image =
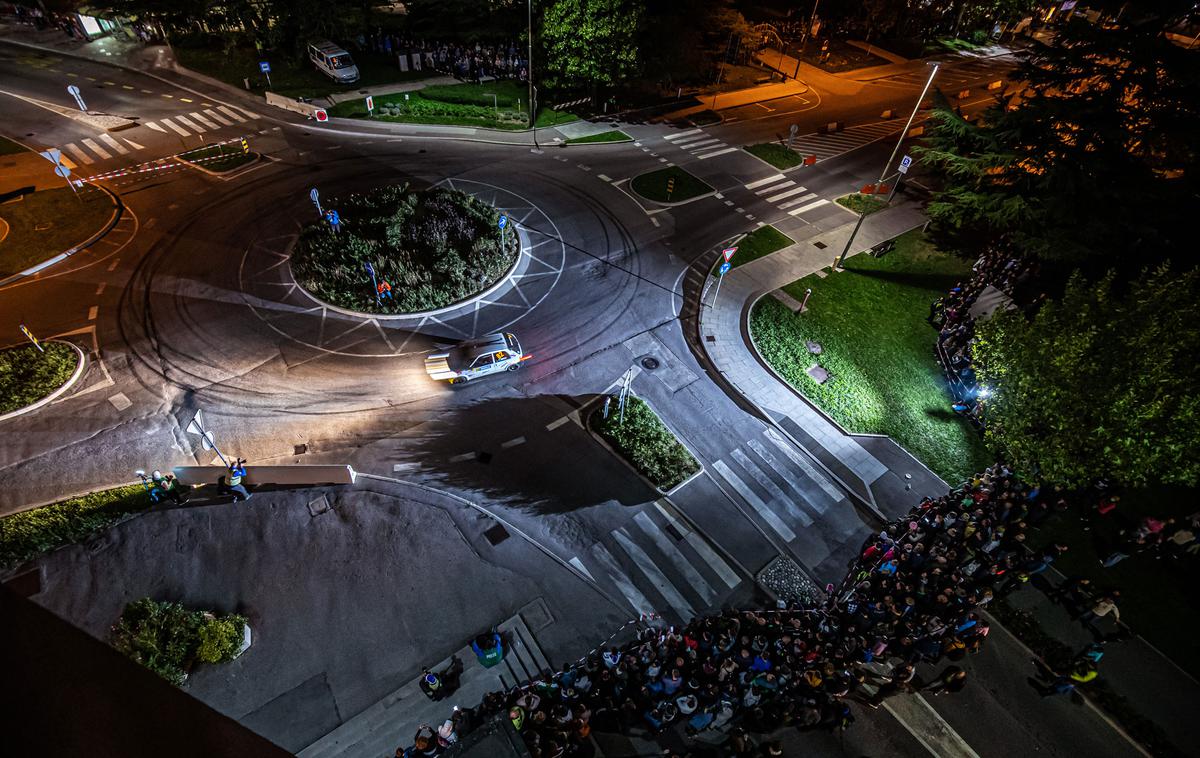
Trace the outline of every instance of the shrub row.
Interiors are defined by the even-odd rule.
[[[78,355],[70,345],[59,342],[43,343],[44,353],[31,344],[0,351],[0,414],[8,413],[31,404],[49,395],[68,381],[78,365]]]
[[[94,533],[109,527],[126,515],[149,508],[151,503],[148,494],[141,485],[132,485],[93,493],[0,518],[0,571],[13,568],[37,556],[67,544],[78,543]]]
[[[611,404],[608,417],[604,418],[602,409],[595,410],[591,417],[592,427],[644,476],[664,492],[677,485],[699,470],[699,466],[688,451],[661,421],[649,406],[639,398],[629,395],[622,423],[615,401]]]

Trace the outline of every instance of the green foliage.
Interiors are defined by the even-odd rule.
[[[853,193],[836,199],[837,203],[856,213],[869,215],[888,206],[884,199],[859,193]]]
[[[551,86],[561,90],[576,90],[593,91],[599,88],[609,88],[621,81],[637,74],[640,67],[637,39],[644,20],[644,6],[641,0],[554,0],[543,12],[542,42],[545,49],[545,71],[543,77]]]
[[[730,261],[731,268],[735,268],[779,250],[792,244],[794,240],[770,225],[764,225],[738,239],[736,243],[737,251]],[[717,275],[717,270],[724,261],[723,257],[716,260],[712,272],[713,277]]]
[[[151,503],[148,495],[140,484],[115,488],[68,499],[57,503],[20,512],[0,518],[0,569],[13,568],[33,558],[62,546],[80,542],[92,534],[107,528],[126,515],[147,509]]]
[[[773,166],[782,170],[790,169],[801,164],[805,160],[803,156],[792,150],[787,149],[784,145],[772,142],[745,146],[745,150]]]
[[[376,96],[372,119],[408,123],[439,123],[514,130],[528,128],[528,90],[524,84],[514,81],[494,81],[481,84],[432,85],[415,91]],[[356,98],[339,103],[330,110],[331,115],[341,117],[364,118],[368,116],[363,98]],[[545,126],[577,119],[575,114],[539,107],[538,126]]]
[[[115,207],[109,195],[86,184],[78,193],[65,186],[25,194],[22,199],[0,205],[0,218],[9,225],[9,233],[0,242],[0,278],[17,273],[51,258],[84,241],[104,228],[114,214]]]
[[[0,350],[0,414],[8,413],[27,406],[47,396],[64,385],[71,377],[78,365],[78,354],[71,346],[60,342],[43,342],[44,353],[31,344]]]
[[[591,426],[644,476],[660,489],[666,491],[680,483],[700,469],[698,463],[645,402],[631,394],[626,401],[624,423],[620,422],[615,400],[611,405],[608,419],[603,418],[602,409],[595,410],[590,419]]]
[[[714,191],[712,187],[690,173],[676,166],[644,173],[634,177],[630,184],[634,192],[650,200],[661,202],[680,202]],[[674,179],[673,188],[668,193],[669,181]]]
[[[461,301],[489,287],[509,270],[519,254],[519,238],[513,229],[503,236],[497,226],[498,210],[462,192],[439,187],[415,193],[404,186],[392,185],[330,201],[326,206],[340,211],[342,232],[335,234],[326,222],[313,223],[302,230],[290,263],[297,282],[325,302],[360,311],[398,313],[435,309]],[[371,262],[380,280],[390,283],[394,299],[377,304],[369,275],[364,271],[366,262]]]
[[[816,273],[783,288],[795,301],[803,301],[806,289],[813,289],[806,313],[798,315],[770,295],[760,299],[750,314],[750,331],[759,353],[784,379],[850,432],[888,434],[947,482],[958,482],[992,463],[976,430],[949,409],[950,397],[932,351],[935,333],[925,321],[929,303],[970,274],[969,264],[935,249],[917,231],[898,237],[895,250],[880,259],[862,253],[845,260],[846,272],[820,277]],[[820,386],[804,372],[819,362],[832,376]],[[805,340],[818,342],[824,351],[818,357],[808,353]]]
[[[631,141],[630,136],[619,130],[611,130],[583,137],[571,138],[565,141],[568,144],[581,144],[600,143],[623,142]]]
[[[188,609],[179,603],[154,601],[148,597],[128,604],[111,633],[111,642],[115,649],[176,685],[181,685],[196,660],[212,663],[230,661],[242,643],[245,619],[239,615],[217,616],[206,612]]]
[[[993,389],[987,402],[988,440],[1024,473],[1069,486],[1088,486],[1098,476],[1129,486],[1169,483],[1193,485],[1200,481],[1200,337],[1195,325],[1200,315],[1200,269],[1178,274],[1165,265],[1136,279],[1123,297],[1114,290],[1112,273],[1095,283],[1075,274],[1060,303],[1047,302],[1032,321],[1017,312],[1005,312],[978,326],[973,353],[980,379]]]

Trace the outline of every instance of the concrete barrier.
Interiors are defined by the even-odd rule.
[[[925,126],[924,125],[911,128],[907,134],[907,137],[911,138],[913,137],[922,136],[925,132]]]
[[[246,466],[245,485],[316,485],[353,484],[357,475],[350,465],[286,465],[284,466]],[[228,476],[228,469],[220,466],[180,466],[172,468],[174,475],[182,484],[189,485],[215,484],[220,476]]]
[[[300,102],[294,98],[283,96],[269,91],[265,93],[266,104],[286,110],[302,114],[313,119],[315,112],[320,107],[309,103]]]
[[[887,109],[880,114],[880,118],[887,120],[889,120],[895,117],[895,111],[892,109]]]

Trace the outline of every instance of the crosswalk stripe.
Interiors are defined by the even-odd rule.
[[[246,121],[246,119],[233,110],[226,106],[222,105],[217,107],[218,110],[232,118],[239,123]]]
[[[827,505],[823,499],[814,499],[804,492],[793,477],[785,475],[784,479],[788,488],[794,492],[811,508],[819,514],[823,514],[827,509]],[[750,448],[773,469],[781,472],[786,470],[785,466],[781,465],[780,461],[757,439],[751,439],[746,442]]]
[[[618,589],[630,604],[634,611],[640,615],[654,615],[654,609],[644,595],[635,587],[630,579],[621,569],[613,556],[606,550],[602,544],[598,543],[592,547],[592,554],[602,566]]]
[[[812,518],[802,510],[787,496],[783,492],[741,449],[734,449],[731,454],[735,461],[764,489],[768,492],[774,502],[778,502],[783,505],[790,515],[805,527],[812,526]]]
[[[128,154],[129,150],[122,145],[109,134],[101,134],[98,138],[116,150],[120,155]]]
[[[655,502],[655,506],[676,531],[683,535],[688,544],[704,559],[707,564],[721,579],[731,589],[741,583],[737,574],[703,537],[682,525],[664,505],[661,500]]]
[[[135,150],[140,150],[145,149],[144,146],[129,139],[124,137],[121,138]]]
[[[810,193],[797,198],[793,199],[779,205],[778,207],[782,210],[789,208],[814,199],[817,197],[817,193]]]
[[[703,147],[724,144],[720,139],[715,138],[702,137],[698,141],[692,142],[687,142],[681,141],[674,144],[681,148],[690,151],[694,151]]]
[[[243,107],[238,106],[237,108],[246,116],[250,119],[259,119],[262,117],[260,115]]]
[[[213,130],[219,128],[217,125],[210,121],[198,112],[188,114],[194,119],[206,127]]]
[[[165,133],[166,131],[162,126],[154,122],[148,122],[143,125],[149,128],[162,133]]]
[[[766,429],[763,434],[811,479],[817,483],[820,488],[836,502],[843,500],[844,496],[826,477],[818,472],[801,454],[796,451],[773,429]]]
[[[194,123],[181,114],[173,117],[181,124],[196,132],[197,134],[205,132],[205,128]]]
[[[651,539],[660,552],[664,554],[687,580],[689,584],[702,598],[706,606],[710,606],[715,602],[717,595],[710,585],[678,548],[648,515],[644,511],[639,513],[634,517],[634,521],[645,535]]]
[[[806,205],[787,211],[791,215],[797,215],[827,204],[830,202],[826,199],[820,199]]]
[[[806,192],[808,189],[802,186],[796,186],[798,187],[791,188],[782,192],[766,198],[766,201],[773,203],[802,192]]]
[[[81,141],[83,145],[87,147],[95,153],[102,159],[108,159],[113,156],[109,153],[97,143],[89,138],[85,138],[79,141]]]
[[[669,141],[673,141],[683,137],[701,132],[702,130],[698,128],[693,128],[693,129],[664,136],[664,140]]]
[[[660,593],[672,608],[681,616],[685,623],[690,621],[696,615],[690,604],[679,592],[644,551],[631,539],[622,527],[612,532],[613,537]]]
[[[763,188],[756,191],[755,194],[760,195],[765,195],[772,194],[781,190],[795,185],[797,183],[792,180],[786,180]]]
[[[735,147],[727,147],[716,151],[698,155],[696,156],[700,160],[705,160],[735,151],[739,149]]]
[[[211,109],[208,109],[203,112],[221,124],[226,126],[233,125],[233,122]]]
[[[83,165],[90,165],[95,162],[93,158],[73,143],[68,143],[62,148],[68,151],[78,159]]]
[[[772,183],[785,178],[784,174],[780,173],[765,178],[753,181],[744,185],[746,189],[753,190],[764,185]]]
[[[712,465],[718,472],[759,515],[769,526],[787,542],[791,542],[796,538],[795,534],[723,461],[717,461]]]
[[[170,118],[163,119],[161,123],[165,125],[178,134],[182,136],[190,136],[190,132],[189,132],[173,122]]]
[[[593,576],[583,563],[578,557],[572,557],[569,561],[569,563],[582,573],[587,576],[590,580],[595,581]]]

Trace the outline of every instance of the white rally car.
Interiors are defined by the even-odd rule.
[[[500,372],[518,370],[522,362],[531,357],[522,353],[520,344],[512,333],[495,333],[478,339],[465,341],[445,352],[431,354],[425,358],[425,368],[430,377],[436,380],[445,380],[452,384],[461,383]]]

